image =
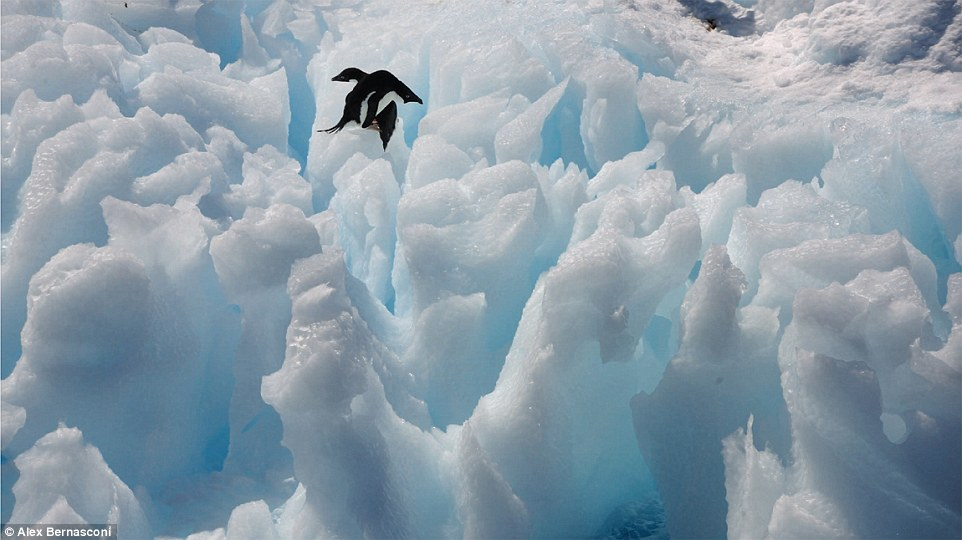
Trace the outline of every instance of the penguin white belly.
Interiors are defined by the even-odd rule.
[[[358,118],[358,124],[363,123],[367,115],[368,107],[368,103],[371,97],[375,92],[372,91],[364,97],[364,98],[361,102]]]
[[[390,91],[381,98],[377,105],[376,114],[380,114],[392,101],[402,101],[399,95],[394,91]]]

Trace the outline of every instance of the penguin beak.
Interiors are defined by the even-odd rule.
[[[339,74],[339,75],[334,76],[331,80],[334,81],[342,82],[346,82],[347,80],[344,76]]]
[[[406,101],[409,102],[416,102],[423,105],[423,101],[416,95],[413,94],[409,97],[411,98]]]

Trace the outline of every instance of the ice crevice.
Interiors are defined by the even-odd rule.
[[[188,0],[170,3],[109,0],[3,1],[2,12],[2,250],[1,521],[117,522],[121,538],[644,538],[957,537],[962,527],[962,184],[959,2],[792,2],[779,0],[527,2]],[[391,70],[425,101],[399,105],[396,132],[385,150],[375,132],[354,126],[335,134],[319,132],[339,119],[350,84],[330,80],[347,66]]]

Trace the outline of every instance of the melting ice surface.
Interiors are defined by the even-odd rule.
[[[118,523],[121,537],[264,538],[686,538],[958,537],[960,533],[960,373],[962,366],[962,18],[958,1],[552,1],[154,0],[2,0],[2,521]],[[399,106],[399,127],[385,153],[374,131],[315,132],[336,122],[349,86],[329,79],[345,67],[392,70],[426,102]]]

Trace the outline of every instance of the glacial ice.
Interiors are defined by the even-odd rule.
[[[505,2],[349,0],[3,0],[0,91],[2,268],[0,430],[2,522],[117,523],[121,538],[830,538],[953,538],[962,534],[962,186],[962,15],[956,2],[734,0]],[[385,151],[373,130],[318,133],[339,118],[347,86],[329,79],[345,67],[392,70],[426,102],[399,106],[397,130]]]
[[[98,450],[85,442],[79,429],[62,426],[37,440],[33,448],[18,456],[15,462],[22,476],[14,488],[17,504],[10,519],[16,523],[102,524],[107,523],[118,523],[118,536],[135,538],[149,536],[151,531],[148,520],[139,502],[130,488],[113,473]]]

